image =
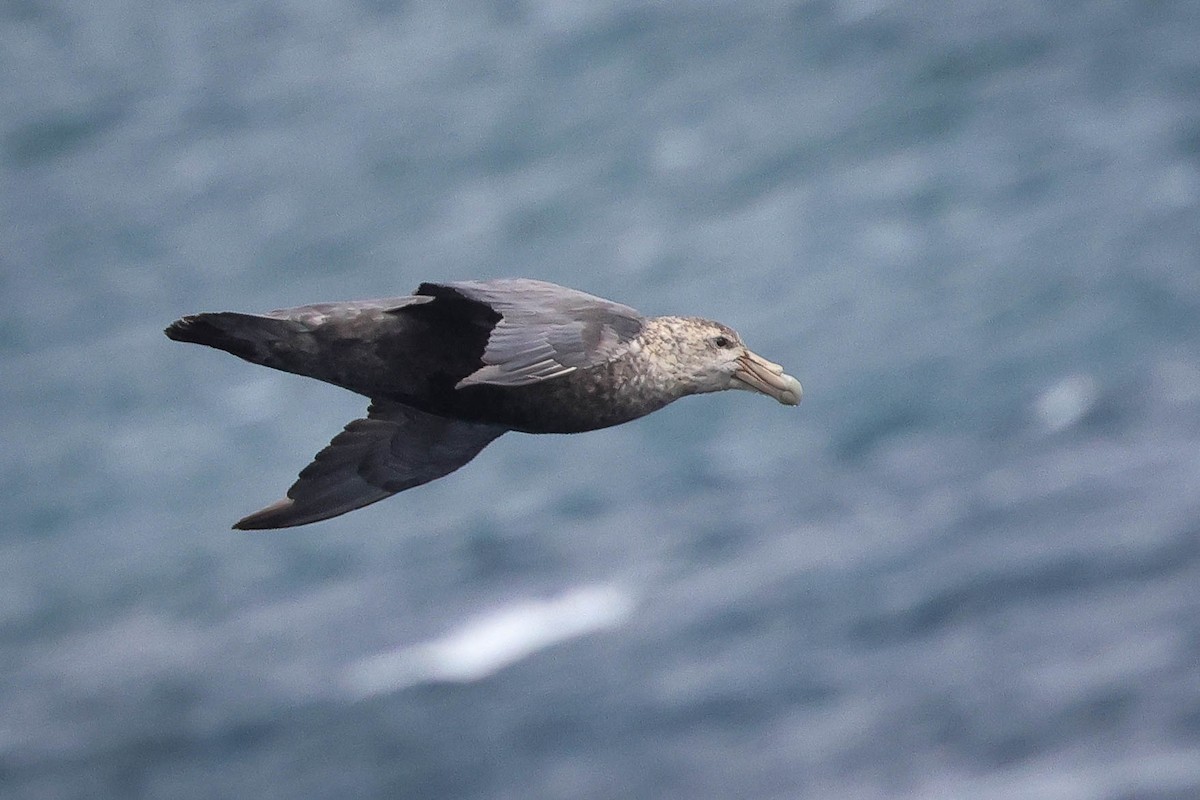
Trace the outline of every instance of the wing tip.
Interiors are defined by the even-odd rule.
[[[295,501],[290,498],[286,498],[270,505],[239,520],[231,528],[235,530],[262,530],[289,527],[301,524],[308,520],[297,519],[294,513]]]
[[[202,314],[186,315],[176,320],[166,327],[163,332],[169,338],[175,341],[197,343],[198,339],[197,330],[200,326]]]

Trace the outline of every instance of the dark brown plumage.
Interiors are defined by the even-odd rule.
[[[574,433],[610,426],[641,417],[685,395],[735,388],[754,389],[792,406],[800,401],[800,384],[780,368],[747,350],[736,333],[720,323],[689,317],[643,317],[631,308],[561,286],[527,279],[423,284],[409,297],[311,305],[260,315],[226,312],[187,315],[166,328],[167,337],[221,349],[251,362],[329,382],[372,398],[367,418],[353,421],[302,472],[285,499],[237,522],[235,528],[284,528],[329,518],[440,477],[464,465],[496,437],[509,430],[537,433]]]

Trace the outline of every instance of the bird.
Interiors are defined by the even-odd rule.
[[[577,433],[609,427],[640,418],[684,396],[734,389],[756,391],[792,407],[802,400],[802,384],[779,366],[750,351],[733,328],[701,317],[643,315],[628,306],[555,284],[526,277],[422,284],[409,296],[307,305],[265,313],[215,312],[183,316],[164,329],[169,339],[214,347],[253,363],[327,382],[368,397],[368,414],[347,424],[298,476],[285,498],[237,521],[234,529],[259,530],[299,526],[335,517],[444,476],[464,466],[496,438],[509,431],[532,433]]]

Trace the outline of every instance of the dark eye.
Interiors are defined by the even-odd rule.
[[[731,347],[732,343],[730,339],[723,335],[719,335],[712,340],[715,346],[722,349]]]

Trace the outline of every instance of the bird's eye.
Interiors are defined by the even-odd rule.
[[[723,335],[719,335],[713,339],[713,343],[716,347],[724,349],[730,347],[732,344],[731,340],[727,337]]]

